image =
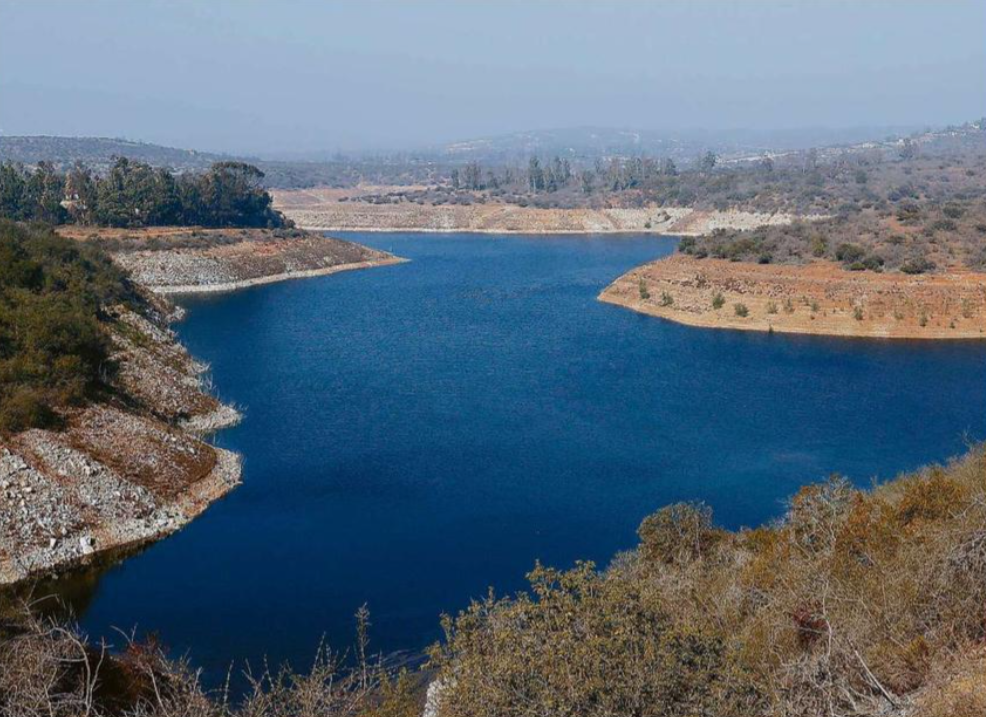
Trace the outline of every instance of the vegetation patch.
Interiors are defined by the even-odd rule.
[[[115,368],[110,359],[111,347],[108,316],[102,311],[105,306],[123,303],[137,308],[143,301],[121,271],[99,250],[64,239],[46,228],[24,226],[0,219],[0,431],[11,432],[57,424],[60,409],[83,404],[98,394]]]

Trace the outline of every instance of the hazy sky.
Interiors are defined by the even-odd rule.
[[[986,115],[986,0],[744,0],[563,1],[413,2],[298,0],[170,0],[0,0],[0,129],[3,133],[119,136],[199,149],[249,153],[410,146],[528,129],[598,125],[651,129],[832,127],[955,123]]]

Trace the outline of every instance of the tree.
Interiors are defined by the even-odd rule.
[[[283,222],[279,215],[271,209],[271,196],[260,186],[265,173],[253,165],[235,161],[216,162],[200,179],[200,191],[203,210],[202,224],[213,227],[242,226],[262,227],[267,226],[280,226]]]
[[[803,174],[807,174],[816,170],[818,166],[818,150],[815,148],[811,148],[805,155],[803,165]]]
[[[59,224],[65,220],[67,213],[61,203],[65,195],[65,181],[63,176],[59,174],[49,162],[38,162],[36,170],[31,174],[26,184],[26,197],[30,210],[30,218],[53,224]]]
[[[67,175],[65,191],[66,198],[69,202],[69,213],[75,221],[84,224],[91,224],[94,220],[95,209],[97,202],[97,186],[91,170],[80,162],[77,162]]]
[[[702,158],[700,164],[701,169],[706,172],[712,171],[718,162],[718,158],[716,154],[710,150],[705,153]]]
[[[580,184],[582,193],[588,195],[592,193],[594,184],[595,174],[592,170],[587,169],[580,172]]]
[[[668,176],[677,176],[678,172],[674,161],[670,157],[664,159],[662,165],[661,171],[663,175]]]
[[[918,155],[918,148],[916,142],[910,138],[905,138],[902,143],[899,152],[900,158],[905,161],[913,159]]]
[[[148,165],[137,162],[131,162],[127,157],[119,157],[104,179],[99,181],[96,194],[97,198],[96,218],[100,224],[118,227],[138,227],[143,225],[143,212],[146,208],[145,203],[145,195],[149,193],[152,176],[152,170]]]
[[[465,189],[475,190],[479,190],[483,188],[482,179],[482,172],[478,162],[471,162],[465,166],[464,177]]]
[[[545,177],[543,169],[541,167],[540,162],[536,156],[532,156],[529,161],[528,172],[528,185],[531,192],[535,193],[544,189],[545,185]]]
[[[5,161],[0,167],[0,216],[12,219],[19,220],[30,218],[26,200],[26,182],[22,168]]]

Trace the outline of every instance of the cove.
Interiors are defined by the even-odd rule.
[[[210,363],[217,394],[245,409],[246,421],[215,439],[244,455],[244,485],[183,531],[107,569],[62,582],[87,632],[119,642],[110,628],[155,630],[165,644],[220,680],[231,660],[308,665],[322,637],[338,649],[352,644],[355,611],[366,602],[371,611],[373,649],[418,651],[439,636],[439,613],[458,610],[492,586],[500,593],[519,590],[535,560],[565,568],[579,558],[605,562],[635,544],[635,529],[644,516],[676,500],[706,500],[724,527],[753,526],[777,518],[798,487],[838,471],[862,485],[963,452],[967,441],[986,438],[986,342],[896,342],[773,335],[688,328],[597,302],[596,295],[623,271],[673,251],[674,239],[639,236],[550,237],[388,234],[352,234],[345,237],[412,259],[408,264],[265,286],[222,296],[182,299],[189,316],[176,330],[195,356]]]

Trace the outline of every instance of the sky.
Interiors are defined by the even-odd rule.
[[[453,1],[321,0],[0,0],[0,133],[112,136],[203,150],[269,156],[361,149],[404,149],[525,130],[595,126],[675,131],[880,126],[936,126],[976,119],[986,114],[986,0],[527,0]]]

